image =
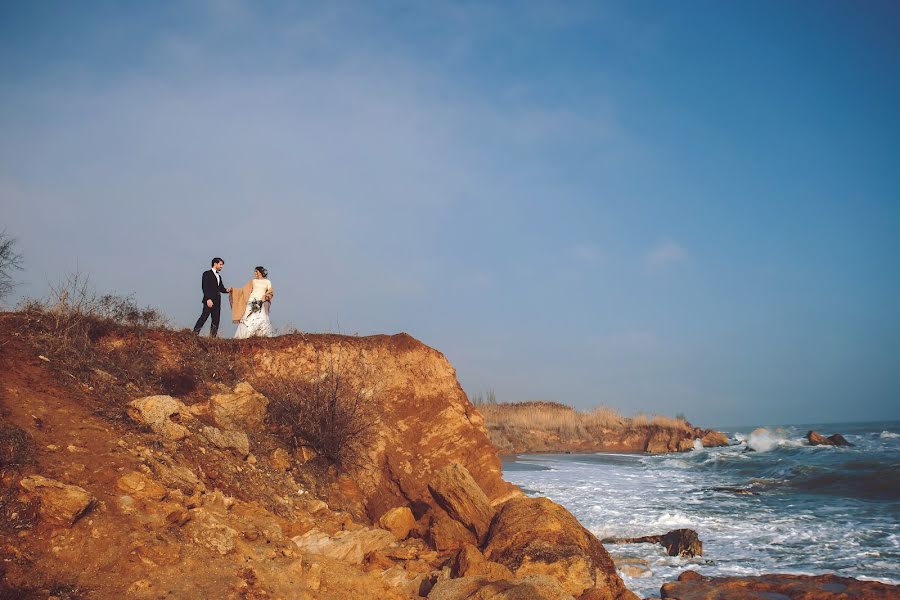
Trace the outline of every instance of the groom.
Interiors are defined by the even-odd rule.
[[[221,306],[220,293],[230,293],[233,289],[224,287],[219,273],[224,265],[224,259],[217,257],[211,260],[211,269],[203,273],[202,278],[203,304],[202,313],[195,325],[193,331],[195,335],[199,334],[210,314],[212,318],[210,332],[210,337],[216,338],[220,319],[220,312]]]

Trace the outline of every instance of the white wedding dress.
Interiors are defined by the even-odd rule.
[[[243,316],[240,321],[234,337],[240,339],[257,336],[262,337],[272,337],[274,333],[269,316],[271,302],[264,301],[265,296],[272,288],[270,281],[266,279],[253,279],[252,284],[252,290]]]

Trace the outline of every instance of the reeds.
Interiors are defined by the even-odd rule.
[[[691,425],[685,419],[639,413],[630,418],[624,416],[615,409],[603,406],[587,411],[579,411],[569,406],[554,402],[533,401],[519,403],[479,404],[478,408],[484,417],[488,426],[509,427],[530,430],[576,433],[601,429],[617,429],[656,426],[673,429],[692,430]]]

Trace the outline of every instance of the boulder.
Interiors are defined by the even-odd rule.
[[[823,436],[814,430],[810,430],[806,435],[809,445],[814,446],[824,445],[833,446],[852,446],[852,444],[845,439],[841,434],[837,433],[827,437]]]
[[[248,382],[241,382],[236,385],[233,391],[213,395],[210,399],[210,411],[217,425],[224,429],[247,431],[260,431],[264,424],[268,403],[268,398],[256,391]]]
[[[475,535],[458,521],[454,520],[439,507],[428,511],[417,523],[417,533],[430,546],[438,551],[454,550],[461,548],[467,544],[478,544]]]
[[[700,439],[704,447],[712,447],[729,446],[729,441],[728,436],[721,432],[713,430],[703,430]]]
[[[450,516],[464,525],[475,534],[479,544],[483,544],[495,512],[487,497],[464,466],[455,463],[447,466],[437,472],[428,486],[429,491],[437,504],[447,512]]]
[[[752,577],[733,577],[707,578],[690,571],[691,575],[682,574],[677,582],[670,582],[663,585],[660,592],[662,598],[676,598],[680,600],[712,600],[780,598],[799,600],[845,600],[851,598],[855,600],[886,600],[900,598],[900,586],[831,575],[808,576],[800,575],[771,574]]]
[[[410,507],[403,507],[396,507],[389,510],[380,517],[377,522],[377,526],[381,528],[389,531],[399,540],[404,540],[417,525]]]
[[[395,542],[395,538],[390,532],[380,529],[361,528],[353,531],[339,531],[334,536],[330,536],[318,529],[313,529],[302,535],[291,538],[295,545],[304,553],[320,555],[356,564],[361,564],[368,553],[380,550]]]
[[[63,483],[37,475],[22,478],[19,485],[30,496],[38,498],[40,502],[40,515],[49,521],[69,526],[73,525],[77,520],[91,508],[96,501],[87,491],[80,487]]]
[[[479,577],[488,579],[492,581],[515,578],[507,566],[487,560],[475,546],[468,544],[457,552],[451,563],[451,576],[456,577]]]
[[[158,435],[167,440],[176,441],[185,438],[189,433],[188,429],[177,422],[181,418],[193,418],[186,406],[178,400],[170,396],[164,395],[157,395],[140,398],[132,401],[128,413],[129,417],[140,424],[147,426]]]
[[[482,577],[466,577],[441,581],[435,585],[427,596],[428,600],[574,600],[574,597],[561,587],[557,581],[550,577],[541,575],[530,575],[520,579],[495,581]]]
[[[612,599],[637,598],[624,585],[617,573],[612,560],[598,539],[580,524],[575,517],[564,508],[545,498],[515,498],[502,505],[491,526],[484,554],[487,559],[507,566],[518,577],[533,574],[544,574],[555,578],[568,593],[576,597],[589,588],[608,590]]]
[[[249,439],[245,433],[236,431],[223,431],[213,427],[205,426],[201,429],[201,434],[211,443],[218,448],[224,450],[234,450],[241,458],[245,458],[250,454]]]

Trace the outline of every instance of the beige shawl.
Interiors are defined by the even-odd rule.
[[[252,290],[254,280],[250,279],[242,288],[232,288],[232,292],[228,295],[231,306],[233,323],[237,324],[243,317],[247,307]],[[270,288],[266,301],[271,302],[271,299],[274,294],[274,288]]]

